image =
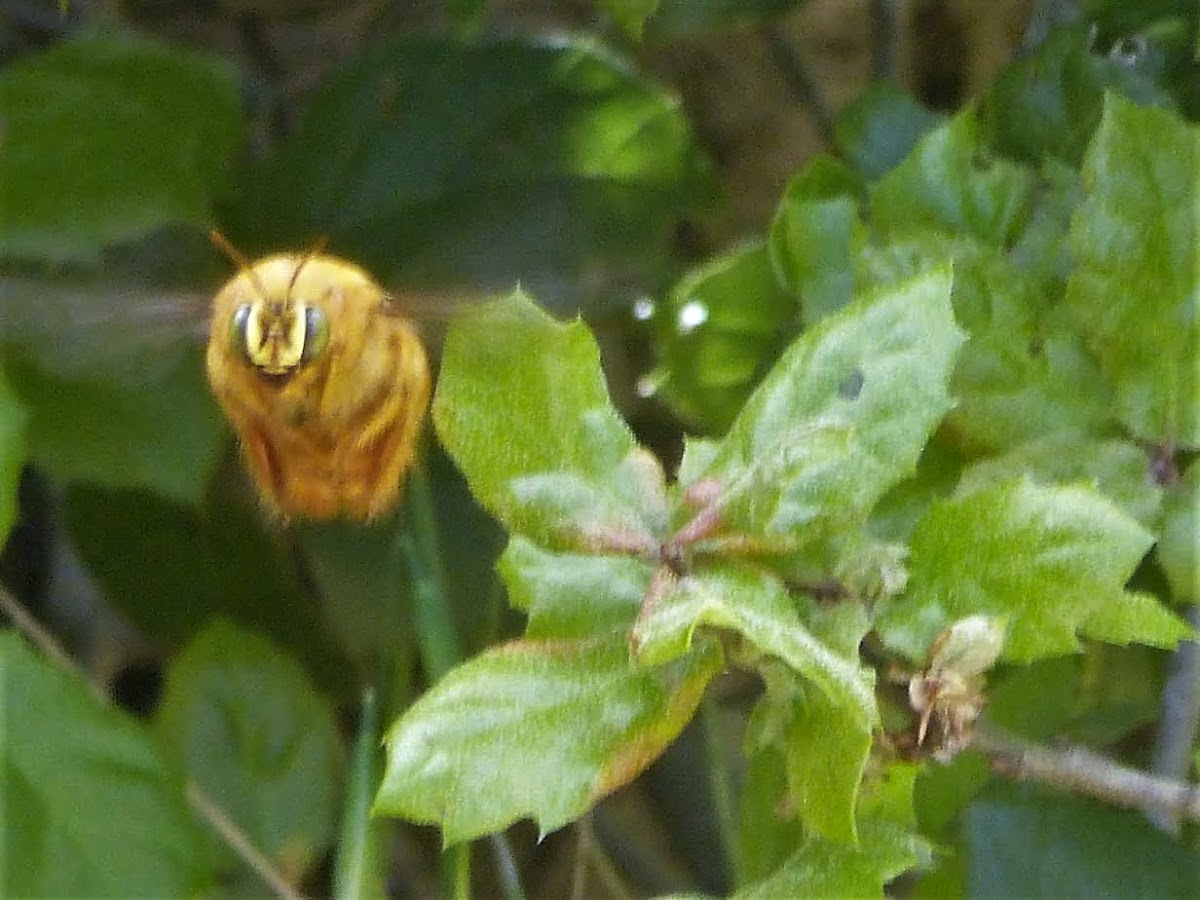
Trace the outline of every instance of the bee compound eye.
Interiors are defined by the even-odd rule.
[[[304,324],[304,336],[301,360],[307,362],[317,358],[325,349],[329,340],[329,327],[328,320],[325,314],[318,306],[305,306],[303,310]]]
[[[238,355],[247,361],[252,361],[252,344],[256,344],[255,336],[250,333],[257,330],[252,325],[252,306],[248,304],[243,304],[236,309],[229,325],[229,341],[232,348]]]

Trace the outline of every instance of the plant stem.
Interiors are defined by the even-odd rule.
[[[302,895],[273,867],[268,859],[257,849],[246,835],[226,813],[210,799],[196,783],[189,781],[186,787],[186,796],[190,805],[253,870],[268,887],[274,895],[282,900],[301,900]]]
[[[895,0],[870,0],[869,9],[871,28],[870,50],[871,60],[871,77],[875,80],[882,81],[890,79],[893,73],[895,30]]]
[[[1172,780],[1185,780],[1192,765],[1191,754],[1200,724],[1200,644],[1195,641],[1183,641],[1171,657],[1162,696],[1159,729],[1156,739],[1151,769],[1155,775]],[[1148,810],[1148,817],[1163,830],[1178,834],[1180,823],[1179,816],[1160,810]],[[1188,607],[1186,615],[1193,629],[1200,629],[1200,605],[1194,604]]]
[[[430,683],[434,683],[464,658],[464,651],[450,612],[450,602],[445,582],[433,497],[426,469],[423,464],[413,468],[408,485],[409,526],[400,539],[412,573],[416,606],[417,637],[423,664]],[[444,883],[452,888],[452,896],[466,898],[470,893],[470,844],[453,847],[443,854]],[[513,852],[506,836],[501,832],[490,837],[507,899],[518,900],[524,896]]]
[[[1179,818],[1200,822],[1200,786],[1153,776],[1141,771],[1122,766],[1101,755],[1082,747],[1048,748],[1030,743],[992,728],[980,727],[972,741],[972,748],[991,757],[993,769],[1012,778],[1029,779],[1110,802],[1125,807],[1157,810]]]
[[[824,101],[814,80],[793,46],[782,30],[776,26],[769,26],[763,30],[773,60],[793,94],[810,111],[824,144],[831,144],[833,136],[832,114]]]
[[[377,786],[376,757],[378,742],[377,705],[373,688],[364,691],[359,729],[351,761],[349,781],[346,792],[341,836],[338,843],[333,882],[333,896],[342,900],[365,897],[382,897],[385,893],[379,879],[370,812],[372,795]]]
[[[431,490],[424,465],[418,465],[411,472],[408,488],[409,524],[401,538],[413,578],[416,607],[417,636],[423,662],[430,684],[434,683],[463,658],[462,646],[450,614],[450,606],[444,579],[436,521]]]
[[[43,626],[4,585],[0,583],[0,610],[12,620],[14,626],[22,633],[54,663],[81,680],[97,698],[108,704],[109,699],[105,691],[88,676],[65,650],[52,633]]]
[[[738,824],[735,814],[736,800],[723,740],[719,705],[712,695],[712,691],[707,691],[701,703],[702,726],[708,759],[709,772],[717,823],[727,863],[735,884],[742,884],[737,846]]]

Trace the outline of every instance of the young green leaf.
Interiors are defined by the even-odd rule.
[[[964,337],[954,322],[950,304],[951,274],[943,268],[885,288],[822,320],[790,347],[742,410],[704,474],[725,488],[720,515],[729,531],[770,538],[785,545],[799,545],[821,533],[830,523],[861,521],[886,490],[911,472],[930,433],[951,405],[946,386],[956,352]]]
[[[981,162],[982,151],[975,114],[968,110],[923,137],[909,156],[875,183],[869,199],[875,227],[898,235],[912,229],[930,227],[956,234],[969,235],[993,246],[1006,248],[1016,237],[1027,218],[1032,200],[1034,178],[1026,168],[999,158]]]
[[[1148,529],[1156,523],[1164,493],[1150,476],[1146,451],[1128,440],[1099,438],[1073,431],[1058,431],[1016,446],[1004,453],[980,459],[966,468],[961,475],[960,490],[967,492],[1027,475],[1038,483],[1047,484],[1089,481],[1095,484],[1098,490]]]
[[[88,33],[5,68],[0,78],[0,102],[6,114],[5,171],[5,214],[0,230],[0,258],[95,263],[105,244],[137,237],[166,225],[187,224],[201,229],[212,224],[211,201],[243,130],[241,103],[234,70],[222,61],[132,36],[131,32]]]
[[[1170,487],[1165,499],[1160,537],[1156,549],[1156,555],[1171,587],[1174,599],[1200,603],[1200,463],[1192,462],[1178,483]]]
[[[1106,100],[1103,118],[1083,164],[1086,197],[1074,216],[1070,237],[1077,264],[1067,287],[1067,299],[1088,342],[1115,390],[1117,416],[1137,438],[1167,447],[1200,447],[1200,354],[1200,325],[1196,311],[1200,295],[1200,260],[1197,163],[1200,158],[1200,129],[1165,110],[1142,108],[1111,94]]]
[[[762,569],[734,564],[718,564],[672,580],[666,593],[648,602],[634,628],[630,639],[642,664],[655,665],[682,656],[690,649],[696,628],[706,626],[731,630],[741,635],[758,653],[779,659],[818,688],[832,704],[854,720],[868,728],[877,722],[873,670],[860,665],[855,655],[846,655],[841,647],[833,648],[813,634],[803,623],[783,585]]]
[[[455,460],[480,502],[507,527],[553,549],[593,549],[598,541],[612,533],[646,541],[665,527],[666,505],[662,472],[656,460],[637,446],[630,431],[611,405],[594,340],[583,323],[558,324],[519,291],[464,315],[449,332],[432,415],[443,445]]]
[[[907,830],[889,823],[875,822],[861,824],[859,841],[853,845],[812,836],[771,876],[734,894],[734,900],[766,900],[783,897],[802,897],[806,898],[883,897],[883,885],[908,869],[928,864],[931,854],[930,846]]]
[[[610,554],[579,554],[548,551],[515,534],[497,564],[513,606],[527,613],[528,621],[525,633],[528,638],[584,638],[604,634],[631,625],[649,587],[653,572],[649,564],[633,557]]]
[[[386,733],[387,768],[374,805],[375,812],[440,825],[448,845],[496,831],[523,817],[532,817],[543,835],[580,816],[590,804],[634,778],[672,741],[690,718],[706,686],[723,665],[720,652],[710,646],[669,669],[645,670],[631,662],[623,633],[588,641],[519,641],[496,647],[453,669],[402,716]]]
[[[156,722],[159,733],[188,775],[291,880],[298,880],[319,861],[331,842],[335,829],[339,766],[341,751],[332,706],[316,690],[299,665],[265,640],[219,619],[191,643],[171,664]],[[236,865],[239,859],[226,844],[212,844],[224,867]]]
[[[1004,656],[1018,662],[1077,651],[1077,632],[1120,644],[1133,641],[1168,647],[1189,633],[1184,624],[1144,595],[1128,593],[1123,586],[1154,540],[1144,528],[1092,488],[1081,486],[1040,487],[1027,479],[996,484],[934,503],[916,527],[911,540],[910,579],[905,593],[883,609],[875,625],[888,644],[915,660],[923,659],[934,636],[951,621],[978,613],[1009,617],[1009,631]]]
[[[4,712],[4,739],[0,744],[4,775],[3,834],[5,867],[0,872],[0,892],[7,896],[194,896],[211,892],[213,875],[202,854],[201,835],[184,802],[183,779],[168,764],[146,728],[123,713],[102,704],[77,679],[35,656],[15,632],[0,632],[0,703]]]
[[[17,491],[20,474],[25,461],[25,437],[26,413],[0,368],[0,546],[3,546],[17,513]]]

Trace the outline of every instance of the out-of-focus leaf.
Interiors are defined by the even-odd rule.
[[[726,564],[680,577],[666,594],[649,604],[635,625],[631,640],[641,661],[654,665],[679,657],[690,649],[696,628],[706,626],[731,630],[743,636],[759,653],[778,658],[815,685],[834,704],[854,721],[869,728],[878,718],[874,695],[873,671],[860,665],[856,655],[845,653],[842,647],[831,647],[806,628],[783,586],[766,572],[745,566]]]
[[[548,551],[519,536],[514,536],[497,564],[506,585],[512,605],[528,614],[527,636],[531,638],[583,638],[603,634],[631,625],[649,586],[653,571],[648,563],[631,557],[615,555],[589,555]]]
[[[861,520],[888,488],[913,471],[928,435],[951,405],[946,386],[954,357],[964,335],[955,325],[950,305],[951,275],[944,267],[898,285],[890,285],[816,324],[791,346],[749,400],[703,474],[725,487],[720,516],[729,530],[762,537],[790,547],[812,540],[834,524]]]
[[[869,182],[878,179],[907,157],[920,138],[943,121],[943,117],[926,108],[906,92],[887,82],[872,84],[839,112],[834,125],[834,143],[841,155]]]
[[[17,513],[17,489],[21,470],[25,460],[25,437],[26,413],[19,399],[15,394],[0,368],[0,547],[4,544]]]
[[[656,460],[636,445],[631,432],[610,404],[595,342],[583,323],[563,325],[552,320],[519,291],[461,317],[448,336],[432,415],[443,445],[459,466],[479,501],[508,528],[525,534],[548,548],[592,550],[606,534],[652,536],[665,528],[666,506],[662,471]]]
[[[988,138],[999,151],[1036,165],[1052,155],[1077,167],[1101,116],[1105,90],[1116,90],[1141,103],[1167,103],[1168,97],[1153,81],[1106,55],[1094,52],[1088,45],[1094,41],[1086,27],[1054,29],[1032,55],[1005,68],[995,79],[983,100],[981,116]]]
[[[0,258],[95,263],[104,244],[144,235],[155,228],[182,223],[202,228],[212,223],[211,202],[244,126],[234,70],[222,61],[124,33],[88,33],[5,68],[0,77],[0,105],[5,111],[5,214],[0,225]]]
[[[340,746],[332,707],[315,689],[297,663],[264,639],[219,620],[196,637],[169,665],[162,702],[156,714],[157,730],[189,777],[291,881],[297,882],[318,862],[332,840],[336,817]],[[240,858],[229,846],[214,839],[210,847],[223,869],[240,866]]]
[[[1106,100],[1102,121],[1085,157],[1083,172],[1086,195],[1072,222],[1071,245],[1077,260],[1066,294],[1081,329],[1115,391],[1117,416],[1137,438],[1167,446],[1200,447],[1200,355],[1195,351],[1200,344],[1200,260],[1197,163],[1200,158],[1200,130],[1165,110],[1141,108],[1112,94]]]
[[[796,300],[776,281],[765,245],[755,242],[707,262],[684,276],[657,308],[655,317],[662,359],[649,379],[665,400],[685,418],[718,432],[726,428],[795,328]]]
[[[128,359],[129,366],[145,365],[137,384],[104,375],[61,375],[23,359],[18,351],[5,370],[28,410],[28,441],[30,456],[60,480],[87,482],[114,488],[143,488],[174,500],[196,503],[204,493],[227,443],[227,430],[206,384],[199,352],[194,346],[176,345],[164,356],[157,349]]]
[[[995,247],[1007,247],[1016,237],[1028,218],[1034,181],[1031,171],[1001,158],[987,159],[979,139],[977,118],[969,110],[922,137],[911,154],[874,184],[869,199],[875,227],[896,235],[915,228],[938,228],[953,234],[973,237]]]
[[[210,892],[214,875],[203,858],[201,837],[185,805],[182,777],[167,764],[150,733],[126,715],[99,702],[79,680],[36,657],[16,633],[0,632],[0,685],[4,715],[4,740],[0,743],[5,797],[0,812],[4,867],[0,874],[0,891],[6,896],[194,896]]]
[[[355,58],[313,96],[294,135],[273,155],[248,173],[227,211],[230,226],[243,246],[305,246],[324,234],[338,252],[353,257],[386,283],[472,285],[505,290],[516,282],[574,308],[583,292],[659,273],[678,216],[711,195],[711,172],[675,99],[587,40],[510,38],[464,43],[450,36],[430,36],[380,43]]]
[[[1160,537],[1156,549],[1158,561],[1165,573],[1175,599],[1200,603],[1200,463],[1193,462],[1178,483],[1170,487],[1166,494]]]
[[[932,852],[929,845],[905,829],[890,823],[862,823],[858,844],[851,844],[811,837],[771,876],[734,894],[735,900],[765,900],[783,897],[827,898],[855,898],[883,897],[883,885],[905,871],[928,863]]]
[[[817,157],[789,182],[771,223],[768,244],[772,265],[779,281],[798,297],[805,324],[810,324],[850,303],[856,287],[853,254],[866,238],[858,214],[858,183],[844,167],[826,157]]]
[[[997,785],[985,800],[975,802],[968,813],[965,828],[969,896],[977,897],[1126,898],[1130,897],[1193,898],[1200,880],[1200,853],[1154,828],[1140,812],[1115,810],[1088,799],[1057,792],[1050,794],[1032,787]]]
[[[935,635],[951,621],[977,613],[1009,617],[1009,631],[1004,656],[1021,662],[1077,650],[1076,632],[1117,643],[1137,642],[1171,647],[1190,630],[1149,595],[1127,592],[1123,586],[1153,542],[1152,535],[1095,490],[1079,486],[1044,487],[1025,479],[992,485],[933,504],[915,529],[911,540],[910,579],[904,594],[882,610],[876,625],[885,642],[914,660],[922,660]]]
[[[441,825],[447,845],[493,832],[523,817],[532,817],[543,835],[580,816],[592,802],[630,781],[658,756],[690,718],[706,686],[723,665],[720,652],[710,646],[672,667],[644,670],[632,664],[622,633],[590,641],[520,641],[493,648],[452,670],[392,725],[385,738],[388,765],[374,805],[375,812]]]
[[[1098,438],[1076,432],[1067,431],[1048,434],[998,455],[983,458],[968,467],[962,474],[961,489],[967,491],[1027,475],[1038,483],[1047,484],[1087,481],[1092,482],[1098,490],[1147,528],[1154,527],[1164,494],[1151,477],[1147,455],[1143,449],[1126,440]]]
[[[257,509],[212,507],[200,510],[142,492],[105,490],[77,485],[66,495],[66,520],[69,533],[90,573],[100,582],[107,598],[149,636],[169,642],[184,642],[196,634],[218,614],[262,632],[297,654],[322,685],[354,689],[346,680],[347,662],[330,639],[315,602],[301,591],[295,560],[286,547],[265,532]]]

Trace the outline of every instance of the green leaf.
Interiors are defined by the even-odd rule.
[[[1064,898],[1193,897],[1200,882],[1200,853],[1183,842],[1158,830],[1139,812],[1114,810],[1095,801],[1058,792],[1051,794],[1037,788],[998,786],[990,791],[988,798],[973,804],[966,818],[965,829],[969,895],[977,897],[1059,897]]]
[[[301,587],[297,561],[284,544],[266,532],[258,510],[211,503],[200,509],[169,502],[157,496],[135,491],[110,491],[77,485],[66,493],[65,521],[73,543],[91,575],[102,585],[107,599],[150,637],[171,643],[185,641],[196,635],[214,616],[223,616],[266,634],[301,657],[312,673],[327,687],[345,689],[348,664],[328,635],[320,610]]]
[[[465,475],[478,501],[509,528],[553,549],[592,549],[605,535],[651,536],[665,527],[666,510],[663,477],[657,461],[636,445],[633,436],[611,405],[593,338],[581,322],[559,325],[519,291],[471,312],[456,323],[448,336],[432,414],[440,440]]]
[[[513,537],[497,564],[513,606],[528,614],[527,638],[586,638],[629,627],[637,614],[651,581],[652,570],[649,564],[633,557],[610,555],[591,555],[548,551],[519,536]]]
[[[874,725],[878,716],[875,703],[873,670],[859,665],[857,656],[818,638],[801,620],[792,599],[776,579],[760,569],[730,563],[699,570],[673,581],[665,595],[647,603],[634,628],[630,639],[641,662],[654,666],[688,653],[697,627],[706,626],[731,630],[741,635],[759,653],[777,658],[815,685],[833,705],[864,726]]]
[[[789,182],[770,226],[769,247],[772,263],[778,280],[799,298],[804,321],[810,324],[850,303],[855,290],[853,255],[866,238],[858,214],[858,185],[849,172],[826,157],[817,157]]]
[[[907,870],[927,863],[930,856],[928,845],[905,829],[889,823],[863,823],[858,843],[853,845],[812,836],[771,876],[734,894],[735,900],[765,900],[784,897],[803,897],[807,898],[882,897],[884,884]]]
[[[1072,431],[1051,433],[1017,446],[1002,454],[981,459],[966,468],[962,474],[960,490],[969,491],[1028,475],[1035,483],[1048,484],[1088,481],[1129,515],[1149,529],[1156,523],[1164,492],[1150,477],[1148,459],[1144,449],[1125,439],[1103,439]]]
[[[1076,632],[1118,643],[1139,642],[1168,647],[1189,633],[1184,624],[1144,595],[1128,593],[1123,586],[1154,540],[1148,532],[1095,490],[1080,485],[1048,487],[1024,479],[990,486],[934,503],[915,529],[911,541],[910,578],[905,593],[882,610],[876,624],[886,643],[915,660],[923,659],[935,635],[951,621],[977,613],[1009,617],[1009,630],[1004,657],[1019,662],[1077,651]]]
[[[0,368],[0,547],[2,547],[17,516],[17,493],[20,474],[25,461],[25,443],[26,412]]]
[[[7,896],[194,896],[211,892],[213,876],[202,858],[200,835],[185,804],[182,777],[169,767],[146,729],[127,715],[103,704],[77,679],[35,656],[16,633],[0,632],[0,682],[5,735],[2,743],[4,802],[0,810],[4,866],[0,873],[0,892]]]
[[[311,97],[297,131],[269,159],[248,171],[226,214],[240,247],[306,246],[322,234],[342,253],[360,262],[385,283],[505,287],[518,282],[574,308],[587,284],[607,287],[610,275],[659,278],[678,216],[713,193],[712,170],[700,153],[677,100],[586,39],[494,38],[468,43],[449,36],[425,36],[374,44],[354,58]]]
[[[452,670],[391,726],[385,739],[389,762],[374,806],[375,812],[441,825],[446,844],[453,844],[498,830],[523,817],[532,817],[543,835],[580,816],[591,803],[632,779],[659,754],[689,720],[708,682],[722,668],[721,654],[710,646],[669,669],[643,670],[631,663],[623,633],[592,641],[519,641],[495,647]]]
[[[1101,117],[1105,89],[1117,90],[1143,103],[1166,102],[1166,94],[1148,79],[1113,58],[1093,51],[1094,38],[1085,26],[1052,30],[1032,55],[1015,62],[1000,72],[983,99],[981,117],[988,137],[1000,152],[1037,165],[1047,156],[1054,156],[1077,167]]]
[[[629,38],[640,41],[647,19],[653,15],[660,0],[596,0],[598,6],[609,13]]]
[[[984,159],[975,114],[968,110],[923,137],[910,155],[875,184],[869,198],[875,226],[885,231],[900,234],[910,229],[930,227],[972,236],[992,246],[1007,247],[1016,237],[1028,217],[1034,183],[1031,171],[1003,159]]]
[[[1180,481],[1169,488],[1164,504],[1161,531],[1156,551],[1158,562],[1165,573],[1174,599],[1200,603],[1200,463],[1192,462]]]
[[[167,351],[155,350],[128,359],[130,366],[141,366],[140,378],[124,380],[108,374],[64,373],[26,361],[18,353],[5,368],[29,412],[28,441],[30,456],[60,480],[88,482],[114,488],[143,488],[174,500],[197,503],[204,494],[229,440],[224,422],[204,380],[203,364],[197,347],[180,344]]]
[[[920,138],[942,122],[943,117],[926,108],[906,92],[887,82],[878,82],[869,86],[838,113],[834,126],[834,143],[840,154],[869,181],[877,180],[907,157]]]
[[[787,779],[786,806],[795,811],[806,832],[833,840],[854,843],[857,838],[855,806],[871,744],[871,723],[857,710],[831,703],[824,693],[805,686],[791,675],[767,670],[768,693],[753,712],[746,740],[752,745],[779,744],[784,754]]]
[[[963,339],[950,310],[951,275],[943,268],[876,292],[809,329],[788,350],[747,403],[704,474],[726,487],[721,509],[722,523],[735,532],[767,536],[787,547],[803,544],[837,522],[860,521],[888,488],[913,471],[925,441],[952,403],[945,388],[956,351]]]
[[[688,272],[654,311],[661,361],[648,380],[670,405],[688,419],[714,430],[726,429],[765,370],[773,362],[795,325],[796,300],[776,281],[765,246],[757,241],[713,259]]]
[[[1083,172],[1086,195],[1073,220],[1070,241],[1078,263],[1067,286],[1067,297],[1082,330],[1115,390],[1117,415],[1136,437],[1164,446],[1200,447],[1200,397],[1197,393],[1200,335],[1196,312],[1200,302],[1200,247],[1197,228],[1198,209],[1197,162],[1200,158],[1200,130],[1167,111],[1141,108],[1115,96],[1108,96],[1099,129],[1086,155]]]
[[[746,773],[740,796],[740,813],[737,834],[737,884],[741,886],[764,879],[783,864],[803,839],[803,828],[780,807],[786,794],[785,767],[782,748],[774,744],[754,752],[747,752]]]
[[[137,237],[164,226],[182,224],[203,228],[212,224],[211,200],[242,134],[243,125],[237,80],[231,67],[219,60],[124,33],[84,34],[5,68],[0,77],[0,103],[6,115],[5,170],[5,214],[0,230],[0,258],[97,264],[102,246]]]
[[[297,663],[266,640],[219,619],[191,642],[171,663],[156,720],[157,730],[189,776],[291,881],[299,881],[320,859],[332,841],[335,826],[341,749],[332,707],[315,689]],[[240,859],[230,847],[214,840],[212,847],[225,869],[237,865]]]

